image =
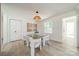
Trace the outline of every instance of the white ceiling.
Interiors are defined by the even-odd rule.
[[[22,9],[27,10],[25,11],[29,13],[27,15],[30,17],[32,14],[34,16],[35,15],[35,11],[39,10],[37,11],[39,11],[39,15],[40,15],[42,19],[44,19],[54,15],[68,11],[75,9],[79,4],[75,3],[18,3],[14,4],[10,4],[10,5],[17,6]]]

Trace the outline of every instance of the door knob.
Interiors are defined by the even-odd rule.
[[[15,30],[14,32],[16,32]]]

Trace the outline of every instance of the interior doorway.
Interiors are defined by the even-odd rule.
[[[68,17],[63,19],[62,24],[62,37],[63,43],[67,45],[67,46],[71,46],[76,47],[77,46],[76,37],[77,36],[76,33],[76,16],[71,16],[73,17]]]
[[[8,31],[9,35],[8,34],[9,38],[8,42],[13,41],[20,39],[21,39],[22,35],[22,22],[20,20],[10,19],[9,22],[9,27]]]

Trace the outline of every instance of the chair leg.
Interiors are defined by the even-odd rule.
[[[45,46],[45,40],[43,40],[43,46]]]
[[[27,41],[27,46],[28,48],[29,44]]]
[[[40,44],[40,51],[42,47]]]
[[[24,39],[24,45],[26,45],[26,41]]]
[[[45,44],[48,45],[49,45],[48,41],[45,41]]]
[[[34,56],[35,55],[35,51],[33,45],[31,48],[31,56]]]

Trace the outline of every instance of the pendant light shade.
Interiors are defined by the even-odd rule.
[[[42,18],[39,16],[35,16],[34,19],[36,20],[40,20]]]

